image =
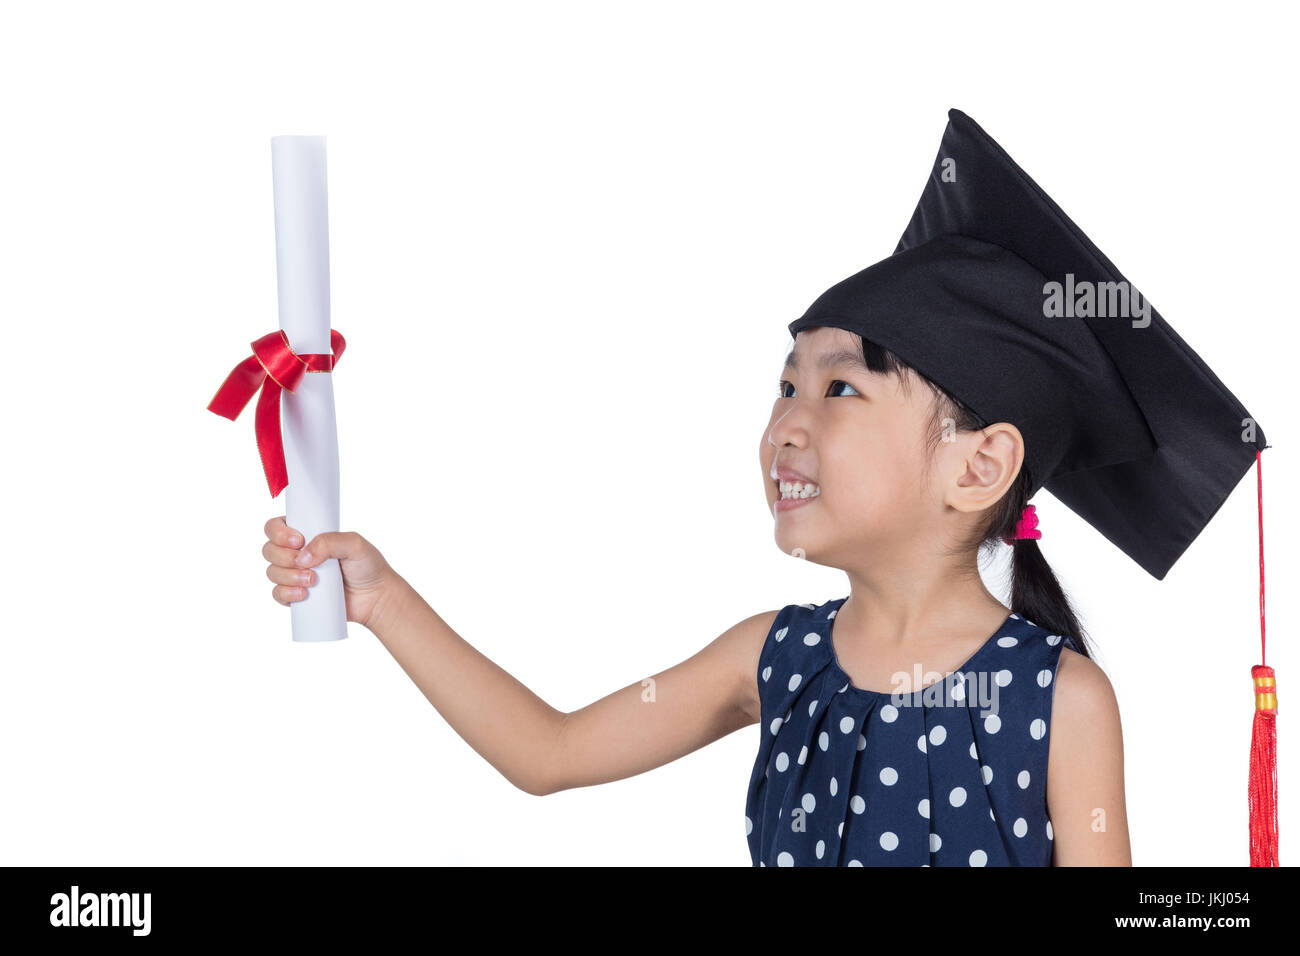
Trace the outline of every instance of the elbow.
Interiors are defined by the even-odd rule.
[[[560,756],[563,751],[563,737],[569,713],[554,711],[556,718],[555,725],[545,746],[540,746],[534,750],[534,754],[547,754],[543,759],[534,759],[524,773],[514,777],[507,777],[513,785],[525,793],[536,796],[544,796],[568,789],[569,785],[560,780],[555,769],[560,762]]]
[[[530,795],[537,796],[545,796],[559,791],[564,788],[549,780],[533,779],[525,779],[523,780],[511,780],[512,784],[518,789]]]
[[[535,796],[543,796],[551,792],[541,781],[521,780],[512,780],[511,783],[518,789],[527,794]]]

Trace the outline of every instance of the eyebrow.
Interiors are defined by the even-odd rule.
[[[845,349],[841,349],[822,353],[817,364],[819,369],[825,370],[837,367],[848,367],[865,373],[870,372],[859,353]],[[798,371],[798,356],[793,348],[786,358],[784,366],[784,370]]]

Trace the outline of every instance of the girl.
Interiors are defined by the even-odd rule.
[[[760,743],[747,790],[745,830],[754,865],[1130,865],[1117,699],[1039,547],[1033,493],[1045,486],[1155,577],[1162,578],[1221,505],[1265,443],[1263,434],[1228,390],[1043,191],[968,117],[953,109],[929,183],[895,254],[826,290],[789,328],[794,340],[758,452],[777,543],[785,552],[845,571],[850,594],[821,604],[792,605],[746,617],[682,663],[655,677],[658,707],[644,708],[639,681],[569,714],[550,706],[465,641],[355,532],[323,533],[306,542],[278,516],[267,522],[264,551],[277,602],[304,599],[321,560],[339,559],[349,619],[371,629],[450,725],[513,784],[536,795],[616,780],[658,767],[757,721]],[[977,570],[980,550],[1002,541],[1014,547],[1010,609],[986,589]]]
[[[681,664],[654,676],[660,706],[646,710],[639,681],[570,714],[554,709],[456,634],[365,538],[354,532],[323,533],[307,544],[279,515],[267,522],[264,553],[277,602],[301,601],[316,578],[310,569],[331,556],[341,563],[348,618],[372,630],[452,728],[517,787],[537,795],[616,780],[653,769],[761,719],[764,730],[745,825],[756,865],[768,865],[761,840],[793,847],[772,854],[775,864],[1129,864],[1118,707],[1109,682],[1080,644],[1051,643],[1053,634],[1078,635],[1073,615],[1031,537],[1016,543],[1013,615],[982,585],[977,564],[979,545],[1013,534],[1024,507],[1023,439],[1012,423],[974,429],[965,408],[882,349],[838,328],[799,332],[759,451],[779,547],[846,571],[851,595],[821,606],[792,606],[747,617]],[[1050,719],[1051,735],[985,733],[990,721],[979,724],[979,741],[961,739],[954,720],[930,717],[926,738],[916,737],[923,718],[906,695],[919,671],[927,684],[957,669],[988,675],[966,685],[971,700],[996,688],[999,721]],[[792,810],[778,804],[781,785],[805,767]],[[970,713],[961,699],[930,704],[929,713]],[[1098,808],[1109,818],[1104,832],[1090,828]]]

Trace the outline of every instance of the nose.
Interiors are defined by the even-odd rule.
[[[792,445],[796,447],[804,447],[807,443],[807,430],[805,416],[800,408],[800,404],[797,400],[782,415],[771,422],[767,434],[767,443],[778,449],[786,445]]]

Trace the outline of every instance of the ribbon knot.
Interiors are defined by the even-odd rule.
[[[263,336],[251,342],[252,354],[235,366],[206,408],[232,421],[236,420],[254,394],[261,390],[255,415],[255,426],[258,448],[271,496],[276,497],[288,483],[280,421],[280,399],[283,391],[294,392],[307,372],[332,372],[347,344],[341,333],[331,329],[331,353],[299,354],[294,352],[283,329]]]

